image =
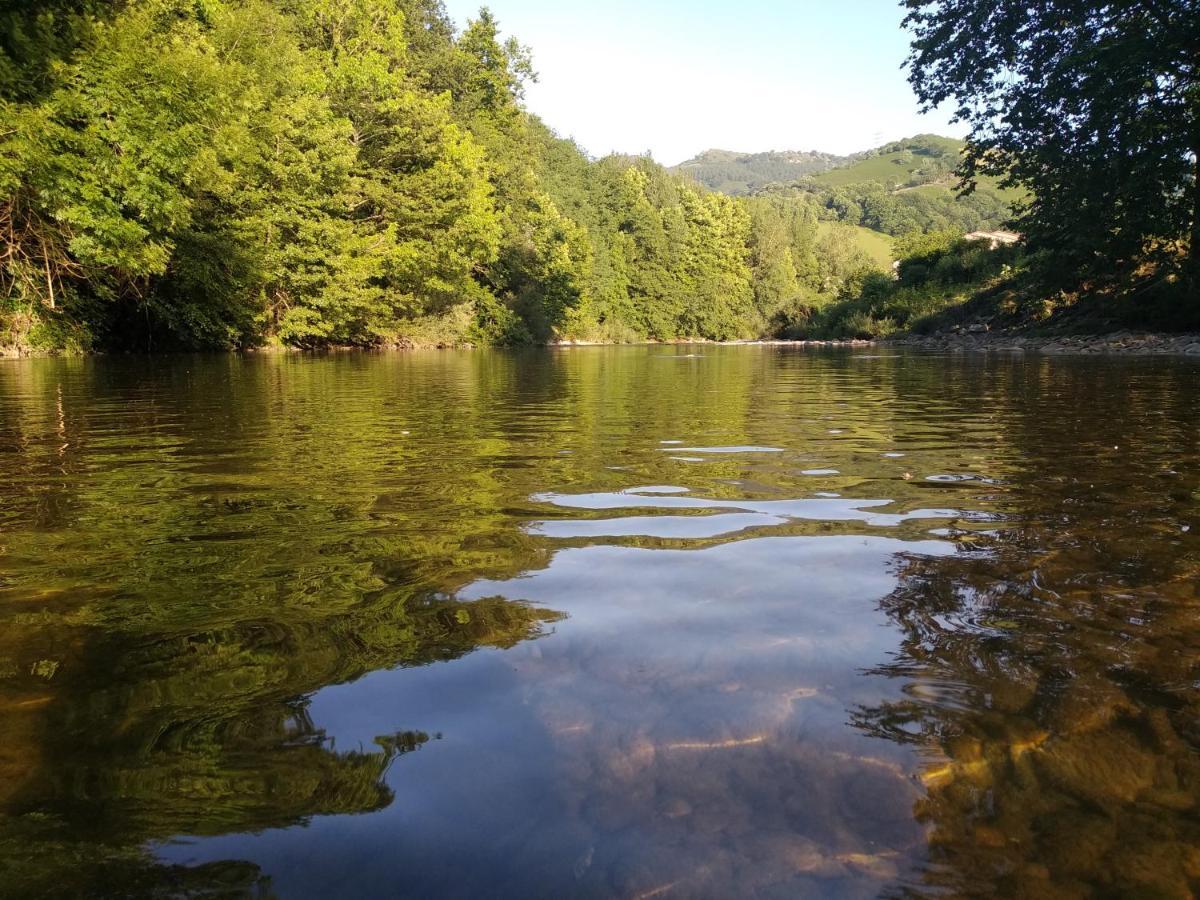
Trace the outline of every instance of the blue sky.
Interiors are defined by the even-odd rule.
[[[900,26],[902,13],[896,0],[743,0],[739,3],[671,0],[600,0],[493,0],[488,4],[505,31],[530,46],[541,82],[528,88],[527,104],[560,134],[576,138],[591,154],[650,151],[658,161],[673,165],[709,147],[743,151],[799,149],[847,153],[920,132],[961,135],[963,130],[949,125],[946,111],[923,116],[900,67],[907,53],[907,36]],[[479,0],[445,0],[449,12],[461,25],[478,11]]]

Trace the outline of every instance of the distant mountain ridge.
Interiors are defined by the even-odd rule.
[[[742,153],[720,150],[709,150],[675,167],[673,171],[691,178],[713,190],[737,196],[750,195],[772,185],[789,183],[808,178],[831,187],[841,185],[872,182],[894,189],[951,182],[964,144],[961,140],[930,134],[923,134],[884,144],[876,148],[845,156],[815,151],[776,151],[757,153]]]
[[[674,167],[671,171],[690,177],[713,190],[736,196],[749,195],[770,184],[793,181],[799,178],[823,173],[852,163],[855,158],[816,151],[773,151],[750,153],[710,149]]]
[[[872,234],[893,236],[950,229],[962,233],[1000,230],[1011,217],[1013,206],[1025,197],[1019,188],[1005,188],[998,177],[979,177],[975,192],[960,194],[958,170],[966,145],[962,140],[931,134],[918,134],[847,156],[811,151],[779,151],[752,154],[710,150],[674,168],[673,172],[715,192],[776,202],[802,197],[813,203],[821,221],[857,227],[860,249],[883,258]]]

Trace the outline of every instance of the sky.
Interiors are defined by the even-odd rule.
[[[527,89],[527,105],[562,136],[575,138],[591,155],[649,152],[660,162],[671,166],[711,148],[750,152],[773,150],[820,150],[844,155],[925,131],[961,137],[963,128],[949,124],[948,110],[923,115],[901,68],[909,47],[898,0],[745,0],[717,3],[710,0],[488,0],[505,34],[515,36],[531,49],[540,81]],[[461,26],[477,12],[481,0],[445,0],[448,11]]]

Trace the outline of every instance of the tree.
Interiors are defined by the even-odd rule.
[[[521,238],[506,248],[500,264],[506,270],[504,280],[513,292],[513,303],[530,330],[531,337],[544,341],[558,337],[566,330],[578,330],[589,318],[589,289],[593,249],[585,229],[561,213],[549,197],[543,195],[532,198],[520,216]]]
[[[1166,270],[1186,269],[1194,293],[1200,288],[1200,10],[1194,0],[1134,0],[1034,3],[1000,0],[903,0],[907,26],[913,33],[909,78],[926,109],[951,102],[957,119],[971,126],[970,146],[962,172],[969,184],[982,175],[998,175],[1031,192],[1016,220],[1032,248],[1045,251],[1057,270],[1072,279],[1130,276],[1148,258]]]
[[[750,247],[755,301],[760,322],[766,324],[779,311],[796,299],[800,292],[797,270],[794,262],[788,231],[777,203],[765,198],[756,198],[750,203],[751,225]]]
[[[753,323],[754,298],[747,248],[751,232],[751,221],[744,204],[724,195],[698,192],[685,186],[680,191],[682,209],[687,225],[687,235],[682,260],[683,282],[688,300],[683,310],[681,331],[683,335],[725,340],[746,336]]]
[[[92,33],[94,24],[111,13],[115,4],[112,0],[41,0],[35,3],[6,0],[0,4],[0,98],[28,99],[43,95],[56,85],[55,66],[71,55]]]
[[[55,310],[80,282],[88,283],[92,295],[108,301],[143,295],[149,279],[164,274],[172,261],[175,234],[192,220],[194,190],[220,176],[212,139],[226,95],[218,65],[197,18],[179,14],[186,4],[172,0],[148,0],[129,9],[111,25],[94,24],[88,51],[59,78],[60,85],[39,104],[12,104],[0,99],[7,127],[0,135],[0,229],[6,234],[0,287],[36,306]]]

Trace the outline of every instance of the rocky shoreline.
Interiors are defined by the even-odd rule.
[[[722,342],[702,340],[684,340],[622,345],[588,341],[560,341],[545,346],[561,349],[607,346],[684,346],[688,345],[809,347],[844,348],[897,347],[946,352],[976,351],[981,352],[1034,353],[1053,355],[1119,354],[1124,355],[1173,355],[1200,358],[1200,334],[1172,334],[1121,332],[1100,335],[1032,336],[1002,332],[965,331],[922,335],[898,335],[876,340],[860,339],[838,340],[767,340]],[[364,352],[463,349],[476,349],[470,346],[400,344],[393,346],[371,348],[332,346],[316,352]],[[75,354],[52,350],[33,350],[27,347],[0,346],[0,359],[89,355],[94,353]],[[312,352],[296,348],[271,346],[230,352],[255,354]]]
[[[954,351],[1026,352],[1053,355],[1119,354],[1126,355],[1176,355],[1200,357],[1200,334],[1178,334],[1140,333],[1124,331],[1110,334],[1059,336],[1029,336],[999,332],[979,332],[947,333],[924,336],[908,335],[885,339],[880,344],[931,350]]]

